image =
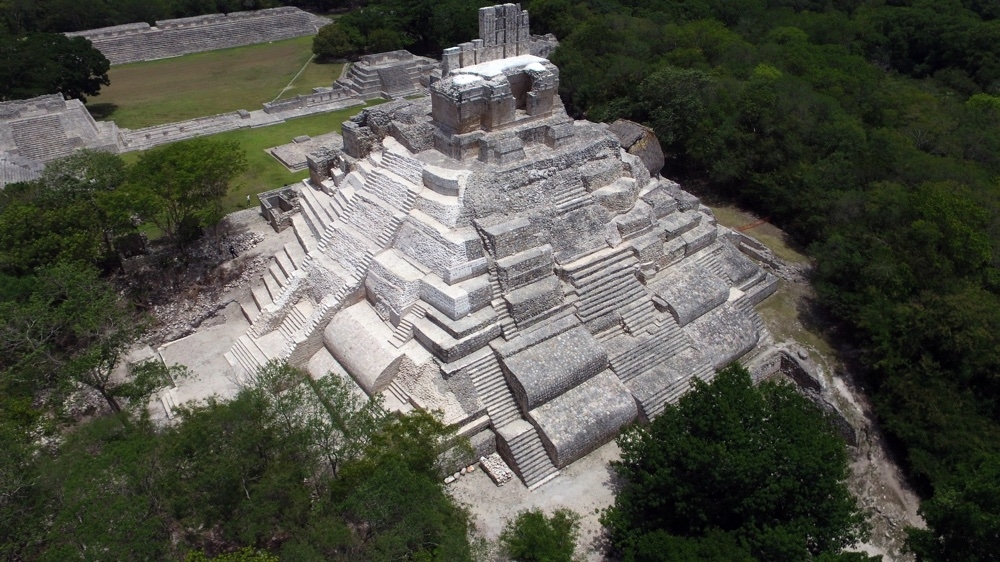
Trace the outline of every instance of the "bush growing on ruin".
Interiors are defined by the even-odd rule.
[[[755,388],[746,369],[736,364],[721,371],[710,384],[697,381],[694,390],[668,408],[648,426],[633,427],[618,438],[623,457],[612,465],[623,484],[614,505],[603,514],[602,521],[608,527],[613,544],[632,560],[651,560],[639,554],[660,550],[656,545],[679,544],[692,554],[704,550],[710,537],[728,536],[726,549],[729,559],[750,558],[761,560],[805,560],[822,555],[839,558],[841,551],[865,536],[864,518],[845,484],[848,468],[844,443],[816,407],[787,384],[766,382]]]
[[[507,522],[500,536],[500,541],[510,559],[522,562],[573,562],[577,539],[579,534],[579,515],[568,509],[556,509],[551,516],[545,515],[539,508],[521,512],[513,519]]]

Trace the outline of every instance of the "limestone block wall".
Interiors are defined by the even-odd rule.
[[[509,356],[501,356],[501,365],[522,411],[527,412],[562,394],[607,368],[608,364],[607,353],[584,327],[579,326]]]
[[[425,302],[433,306],[453,320],[457,320],[486,307],[490,304],[491,294],[488,280],[483,276],[477,277],[451,285],[446,284],[438,275],[428,274],[420,280],[420,298]]]
[[[65,34],[70,37],[87,37],[114,65],[146,60],[152,60],[212,50],[280,40],[315,34],[328,20],[292,7],[283,7],[253,11],[217,14],[159,21],[153,27],[142,23],[76,32]]]
[[[396,246],[401,252],[425,266],[447,283],[453,283],[479,275],[486,271],[485,255],[479,238],[470,228],[453,231],[418,210],[413,210],[401,227],[396,239]]]
[[[529,284],[551,274],[554,266],[553,254],[551,245],[547,244],[496,261],[498,280],[503,291],[507,292]]]
[[[372,262],[365,280],[366,295],[371,302],[376,303],[376,309],[381,302],[390,310],[390,316],[394,316],[394,324],[398,322],[403,313],[417,301],[420,297],[422,273],[410,265],[393,251],[387,251],[379,254]]]
[[[638,415],[636,404],[630,392],[611,371],[605,370],[549,402],[530,411],[528,416],[539,430],[544,446],[556,467],[562,468],[584,456],[615,437],[623,427],[635,421]]]

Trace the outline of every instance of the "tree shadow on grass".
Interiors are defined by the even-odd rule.
[[[113,103],[93,103],[86,106],[91,115],[97,120],[106,120],[110,118],[119,107]]]

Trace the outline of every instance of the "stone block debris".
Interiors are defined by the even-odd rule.
[[[514,478],[514,474],[497,452],[485,457],[480,458],[480,464],[485,472],[497,486],[502,486]]]

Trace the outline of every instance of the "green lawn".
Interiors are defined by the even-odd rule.
[[[320,65],[310,62],[289,90],[282,91],[311,58],[312,36],[265,44],[254,45],[194,54],[175,58],[116,66],[109,71],[111,85],[102,89],[101,95],[90,98],[89,108],[96,118],[115,121],[121,127],[134,129],[242,109],[255,110],[280,95],[286,97],[309,92],[316,86],[329,86],[340,73],[340,65]]]
[[[297,118],[279,124],[253,129],[243,129],[209,136],[204,138],[237,141],[247,153],[248,169],[234,181],[233,189],[224,201],[226,213],[246,208],[246,196],[273,189],[305,179],[308,175],[308,171],[292,173],[266,152],[267,148],[291,142],[294,137],[301,135],[316,136],[333,131],[340,132],[342,123],[366,107],[359,105],[339,111]],[[139,159],[140,151],[122,155],[130,163]],[[385,100],[370,100],[367,106],[383,103]],[[253,204],[257,204],[256,198],[252,198]]]
[[[335,80],[339,78],[344,64],[319,64],[311,60],[301,75],[298,76],[290,87],[281,94],[282,99],[296,96],[302,94],[311,94],[314,87],[329,87]]]

